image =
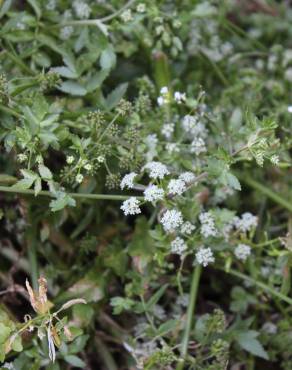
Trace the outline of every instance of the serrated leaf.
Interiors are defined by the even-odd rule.
[[[122,84],[121,84],[117,87],[107,96],[106,101],[106,109],[110,110],[114,108],[120,101],[127,91],[128,83],[124,83]]]
[[[41,177],[46,180],[52,180],[52,176],[53,177],[51,172],[50,169],[42,164],[39,164],[38,169]]]
[[[236,190],[241,190],[241,186],[239,181],[236,176],[235,177],[232,173],[228,172],[226,175],[227,181],[228,186]]]
[[[92,75],[86,85],[86,89],[88,93],[92,92],[98,88],[100,87],[104,80],[108,77],[109,73],[109,70],[104,69],[93,76]]]
[[[21,352],[23,349],[22,343],[22,339],[21,339],[20,335],[17,335],[14,339],[12,343],[11,344],[12,351],[13,350],[17,352]]]
[[[249,331],[243,333],[239,333],[236,338],[236,340],[241,347],[245,350],[254,355],[262,358],[268,360],[269,358],[268,354],[266,352],[261,344],[256,338],[259,334],[259,333],[253,330],[249,330]]]
[[[24,178],[24,179],[19,180],[17,183],[12,186],[12,189],[16,189],[23,190],[29,189],[32,185],[34,183],[35,179]]]

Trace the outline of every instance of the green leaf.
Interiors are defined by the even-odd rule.
[[[53,177],[51,172],[50,169],[42,164],[39,164],[38,169],[41,177],[46,180],[51,180],[52,178]]]
[[[163,295],[168,286],[168,284],[165,284],[148,300],[145,306],[145,311],[148,311],[152,309],[152,308],[159,300]]]
[[[37,16],[38,19],[40,19],[41,15],[41,9],[36,0],[27,0],[27,1],[32,7]]]
[[[11,328],[7,326],[2,323],[0,323],[0,343],[4,343],[8,338],[11,332]]]
[[[55,212],[61,210],[67,206],[73,206],[73,208],[76,204],[76,201],[71,197],[67,194],[62,192],[60,192],[56,195],[58,195],[57,199],[51,201],[50,203],[50,207],[53,212]]]
[[[261,344],[256,338],[259,334],[259,333],[253,330],[247,330],[249,331],[243,333],[239,333],[236,337],[236,340],[241,347],[242,348],[256,356],[260,357],[267,360],[269,359],[267,352],[266,352]]]
[[[114,51],[114,49],[112,45],[109,45],[106,49],[102,51],[100,59],[100,65],[102,69],[106,69],[109,70],[115,67],[116,63],[116,55]]]
[[[232,173],[228,172],[226,173],[227,183],[229,186],[230,187],[236,190],[241,190],[241,186],[239,181],[236,176],[235,177]]]
[[[98,88],[100,87],[104,80],[108,77],[110,71],[105,69],[101,71],[90,77],[86,85],[86,89],[88,93],[92,92]]]
[[[41,180],[39,176],[35,181],[34,188],[34,192],[36,197],[39,194],[42,189]]]
[[[23,349],[21,336],[19,335],[17,335],[11,345],[11,347],[14,351],[18,352],[21,352]]]
[[[162,336],[166,334],[170,331],[174,330],[178,325],[179,324],[179,320],[171,319],[160,325],[157,331],[156,335]]]
[[[5,0],[0,9],[0,19],[8,12],[11,6],[12,2],[12,0]]]
[[[29,189],[32,185],[34,183],[35,179],[33,179],[25,178],[20,180],[15,184],[11,187],[14,189],[24,190]]]
[[[64,82],[60,85],[59,90],[61,90],[61,91],[69,94],[75,96],[83,96],[87,94],[87,91],[83,86],[76,82],[72,81],[68,81]]]
[[[86,365],[84,361],[81,360],[81,359],[74,355],[68,355],[64,357],[65,361],[67,362],[71,365],[75,367],[81,368],[85,369]]]
[[[106,101],[106,109],[110,110],[114,108],[119,102],[125,94],[127,90],[128,84],[129,83],[124,83],[122,84],[121,84],[117,87],[107,96]]]

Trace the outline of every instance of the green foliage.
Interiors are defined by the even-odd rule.
[[[0,361],[3,369],[31,370],[72,368],[178,370],[188,369],[211,370],[245,367],[249,369],[292,369],[292,338],[290,313],[291,279],[291,112],[292,52],[290,43],[292,12],[289,2],[263,1],[158,1],[30,0],[21,3],[11,0],[0,0],[0,186],[1,198],[0,221],[0,294],[3,299],[0,310]],[[34,292],[28,288],[30,304],[24,288],[26,275],[32,281]],[[39,276],[49,282],[36,291]]]

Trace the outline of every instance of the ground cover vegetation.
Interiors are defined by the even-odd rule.
[[[0,354],[1,368],[18,370],[59,369],[233,370],[292,369],[291,288],[292,249],[291,136],[292,104],[291,88],[292,78],[292,7],[289,1],[187,0],[104,1],[100,0],[0,0]]]

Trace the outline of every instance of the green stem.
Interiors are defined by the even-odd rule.
[[[221,270],[225,271],[225,272],[244,280],[249,282],[261,288],[265,291],[291,305],[292,305],[292,298],[289,297],[281,293],[267,285],[266,284],[256,280],[244,274],[233,269],[231,269],[227,271],[223,269]]]
[[[33,289],[37,291],[38,287],[38,278],[39,276],[37,258],[37,239],[36,235],[37,233],[36,224],[32,224],[31,228],[28,232],[27,243],[27,248],[28,258],[30,266],[30,270],[31,278]]]
[[[4,106],[0,104],[0,111],[2,111],[8,114],[10,114],[18,118],[22,117],[21,114],[18,113],[12,109]]]
[[[127,195],[96,194],[76,193],[68,193],[69,196],[76,199],[82,199],[103,200],[114,200],[119,201],[126,200],[130,197]],[[34,190],[30,189],[18,189],[11,187],[4,186],[0,186],[0,192],[15,193],[19,194],[34,195]],[[50,197],[54,198],[54,196],[51,192],[47,191],[40,191],[38,195],[36,196],[43,196]],[[145,199],[141,196],[137,196],[136,197],[139,201]]]
[[[201,273],[202,268],[201,265],[197,265],[194,269],[191,286],[190,293],[190,299],[188,308],[187,312],[187,316],[184,334],[183,335],[181,346],[181,355],[182,361],[179,362],[176,368],[176,370],[182,370],[184,367],[185,358],[188,352],[188,347],[190,334],[193,320],[194,313],[196,302],[198,292],[199,284]]]
[[[253,179],[249,177],[239,175],[240,180],[241,180],[251,187],[259,191],[263,194],[264,194],[269,198],[283,207],[292,212],[292,202],[284,198],[269,188],[265,186]]]
[[[118,368],[109,350],[102,340],[100,338],[96,337],[95,336],[96,346],[97,344],[97,349],[105,365],[108,370],[118,370]]]

